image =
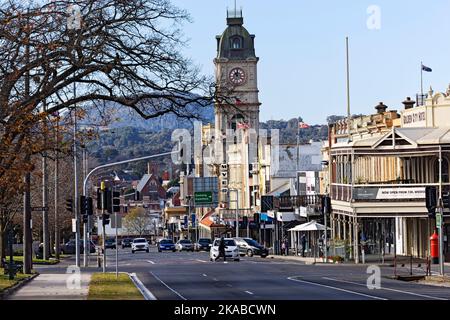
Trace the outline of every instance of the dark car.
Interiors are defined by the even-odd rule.
[[[108,249],[108,248],[111,249],[116,249],[116,244],[115,239],[106,239],[105,242],[105,248]]]
[[[172,240],[168,239],[162,239],[158,244],[158,252],[166,251],[170,251],[174,252],[176,251],[174,242]]]
[[[210,238],[200,238],[195,245],[195,250],[198,251],[204,250],[205,251],[209,251],[211,247],[212,241]]]
[[[62,245],[61,245],[60,249],[62,254],[75,254],[76,252],[75,240],[73,239],[71,240],[70,240],[66,243]],[[94,253],[96,252],[96,248],[95,244],[91,241],[90,242],[90,253]],[[80,248],[80,253],[84,253],[84,244],[83,240],[80,240],[79,244]]]
[[[123,238],[121,245],[122,249],[127,248],[125,247],[130,247],[131,249],[131,245],[133,240],[129,238],[125,238],[124,240]]]
[[[258,255],[264,258],[268,256],[268,249],[263,246],[256,241],[250,238],[234,238],[236,242],[239,247],[240,254],[242,255],[246,255],[250,257],[254,255]]]

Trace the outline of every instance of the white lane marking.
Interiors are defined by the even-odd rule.
[[[406,294],[427,298],[439,300],[448,300],[448,299],[431,296],[427,295],[410,292],[396,289],[388,288],[382,286],[380,289],[381,290],[385,290],[403,293]],[[339,282],[347,283],[361,286],[366,287],[366,285],[354,282],[343,280],[326,277],[323,277],[323,279]]]
[[[232,287],[232,285],[230,284],[228,284],[225,286]]]
[[[130,273],[129,276],[146,300],[157,300],[157,299],[144,285],[136,275],[135,273]]]
[[[253,293],[249,291],[244,291],[250,295],[253,295]]]
[[[205,274],[201,274],[205,277],[207,277],[207,275]]]
[[[166,287],[171,291],[181,298],[181,299],[186,300],[187,300],[186,298],[182,296],[182,295],[175,290],[170,287],[163,281],[152,272],[149,273],[151,274]]]
[[[331,289],[357,295],[366,297],[374,299],[383,300],[389,300],[387,299],[375,296],[365,294],[340,288],[326,285],[308,281],[296,279],[294,279],[295,277],[296,276],[292,277],[288,277],[287,279],[289,280],[307,284],[314,285]]]
[[[154,264],[156,263],[150,260],[148,260],[146,261],[152,264]]]
[[[202,262],[203,263],[207,263],[207,261],[199,259],[194,259],[196,260],[192,259],[195,261]]]
[[[216,278],[213,278],[213,281],[220,281]]]

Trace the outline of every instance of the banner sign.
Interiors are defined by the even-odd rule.
[[[359,188],[355,188],[353,191],[353,199],[358,200],[385,200],[418,199],[425,199],[425,187],[395,187],[391,188],[373,187],[363,187]]]

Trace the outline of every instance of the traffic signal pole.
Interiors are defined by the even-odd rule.
[[[442,189],[442,148],[440,145],[439,154],[439,213],[440,217],[439,236],[439,253],[440,275],[444,277],[444,262],[443,247],[444,243],[443,238],[443,210]]]
[[[88,191],[87,184],[91,176],[95,173],[102,169],[108,168],[120,165],[125,164],[131,163],[154,158],[166,156],[180,153],[180,149],[175,151],[168,152],[147,156],[122,161],[101,165],[96,167],[89,172],[84,179],[83,184],[83,195],[86,196]],[[87,250],[84,251],[85,259],[87,259]],[[102,205],[102,216],[105,212],[104,211],[104,205]],[[105,233],[105,228],[103,225],[103,236]],[[106,256],[104,254],[104,264],[105,262],[105,258]],[[79,229],[76,230],[79,232]]]

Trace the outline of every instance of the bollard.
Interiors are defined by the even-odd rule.
[[[410,274],[412,277],[412,267],[413,261],[413,257],[411,254],[410,259]]]

